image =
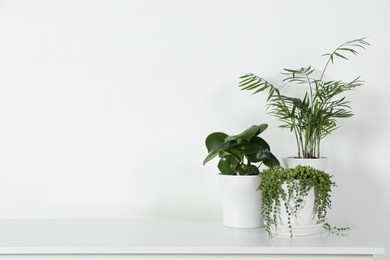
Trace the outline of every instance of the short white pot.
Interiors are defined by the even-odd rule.
[[[223,222],[224,226],[238,228],[257,228],[265,226],[261,222],[261,192],[257,190],[261,182],[261,178],[257,175],[253,176],[247,176],[227,175],[219,174],[220,189],[222,194],[223,212]]]
[[[294,209],[296,205],[295,202],[295,198],[299,195],[294,192],[291,200],[287,202],[288,207],[291,214],[290,217],[291,224],[293,227],[302,226],[309,226],[317,224],[318,219],[316,215],[314,210],[315,202],[315,197],[314,188],[309,190],[309,191],[307,196],[302,197],[302,201],[299,208],[294,215]],[[278,210],[277,215],[278,216],[277,221],[279,226],[289,226],[288,219],[288,214],[284,205],[284,201],[281,201],[281,204]],[[285,182],[282,187],[286,194],[288,194],[288,188]],[[295,181],[293,185],[299,185],[299,181]]]
[[[326,157],[324,157],[316,159],[309,159],[294,157],[285,157],[287,158],[283,158],[286,168],[294,168],[298,166],[298,165],[305,166],[309,166],[322,171],[326,171],[327,164],[328,158]]]

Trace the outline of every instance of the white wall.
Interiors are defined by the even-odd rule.
[[[388,70],[390,66],[390,37],[388,29],[390,22],[390,2],[385,0],[365,1],[191,1],[187,0],[105,1],[0,1],[0,218],[78,218],[181,217],[219,217],[221,209],[216,176],[215,162],[203,167],[201,163],[206,153],[204,138],[212,131],[238,132],[250,125],[267,122],[270,126],[264,135],[279,158],[295,154],[294,140],[289,132],[277,128],[278,122],[265,113],[264,96],[240,92],[237,86],[238,76],[251,71],[278,83],[282,67],[298,67],[310,64],[320,67],[325,60],[320,55],[333,49],[341,42],[368,35],[371,48],[347,62],[339,62],[329,70],[329,78],[349,80],[360,74],[368,84],[350,95],[355,116],[339,123],[342,127],[323,143],[323,153],[332,158],[330,170],[340,186],[334,195],[333,217],[350,219],[359,225],[373,229],[383,241],[390,228],[385,223],[390,217],[388,202],[390,179],[386,166],[390,142]]]

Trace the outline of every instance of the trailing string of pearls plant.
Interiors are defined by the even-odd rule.
[[[320,170],[307,166],[298,166],[293,169],[287,169],[280,167],[275,167],[264,170],[261,175],[262,181],[258,189],[262,192],[262,215],[267,233],[272,236],[271,225],[277,230],[278,224],[278,212],[285,210],[288,216],[288,226],[291,238],[293,234],[292,218],[297,215],[302,206],[304,199],[308,194],[311,189],[314,189],[315,198],[314,205],[314,213],[316,218],[323,224],[323,228],[339,235],[341,231],[347,230],[350,228],[342,228],[332,227],[327,220],[327,210],[331,208],[332,204],[331,195],[332,187],[337,186],[332,180],[332,176]]]

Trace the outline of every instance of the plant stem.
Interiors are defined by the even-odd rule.
[[[308,81],[310,92],[310,104],[313,104],[313,95],[312,86],[310,80],[310,79],[306,73],[305,74],[305,75]]]
[[[331,61],[331,57],[332,57],[331,55],[327,62],[324,68],[319,81],[322,81],[324,74],[327,68],[330,61]]]
[[[302,152],[303,157],[305,157],[304,152],[304,147],[303,142],[302,131],[299,131],[299,137],[300,145]]]
[[[299,137],[295,126],[293,127],[294,131],[294,132],[296,139],[298,150],[298,157],[301,158],[301,151],[299,141]]]
[[[328,66],[328,65],[332,58],[334,53],[341,47],[347,43],[344,43],[342,44],[335,49],[330,56],[325,66],[320,78],[320,81],[322,81],[324,74]]]
[[[317,142],[317,155],[319,159],[321,155],[320,154],[320,144],[321,138],[319,135]]]

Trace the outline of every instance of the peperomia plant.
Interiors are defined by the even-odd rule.
[[[339,80],[325,80],[324,76],[329,64],[334,62],[335,58],[347,59],[348,54],[358,55],[358,49],[363,49],[369,44],[364,37],[343,43],[332,52],[324,54],[328,59],[322,71],[317,72],[312,66],[304,67],[297,69],[284,69],[284,76],[283,83],[298,85],[302,84],[307,86],[308,90],[305,93],[302,98],[287,96],[282,94],[281,90],[263,78],[250,73],[242,76],[239,86],[242,90],[254,91],[253,93],[268,91],[268,106],[271,110],[270,113],[282,122],[281,128],[286,128],[295,134],[298,151],[298,157],[309,158],[320,158],[320,145],[322,139],[333,132],[337,127],[337,119],[351,117],[353,114],[344,93],[363,85],[363,82],[358,77],[351,81],[347,82]]]
[[[260,173],[259,169],[262,164],[268,167],[281,165],[278,160],[271,152],[269,144],[259,136],[268,126],[267,124],[263,124],[259,125],[253,125],[240,134],[230,136],[221,132],[214,132],[207,136],[205,143],[209,153],[207,157],[204,159],[203,164],[205,164],[209,161],[218,156],[220,159],[218,164],[218,168],[222,174],[229,175],[257,175]]]

